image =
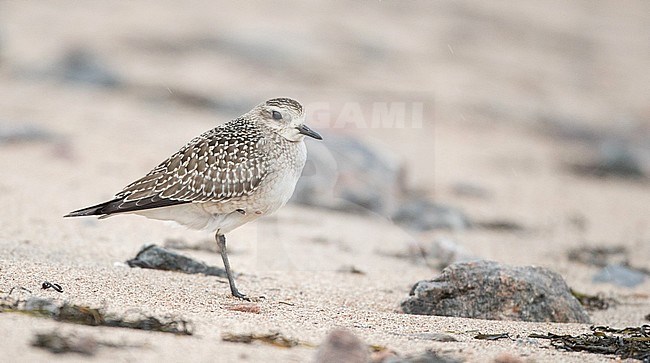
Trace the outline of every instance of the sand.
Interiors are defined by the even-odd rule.
[[[583,245],[622,245],[631,250],[630,263],[650,269],[650,194],[647,182],[579,177],[565,170],[564,163],[583,160],[595,148],[583,139],[558,137],[558,124],[647,148],[650,114],[647,97],[649,55],[646,40],[639,34],[648,34],[648,3],[549,2],[544,4],[451,2],[447,3],[277,3],[217,4],[207,1],[173,2],[49,2],[4,2],[0,4],[0,122],[9,127],[28,125],[51,132],[51,138],[0,144],[0,291],[7,293],[14,285],[30,289],[34,295],[103,309],[109,313],[169,316],[193,321],[195,334],[189,337],[124,329],[71,325],[18,314],[0,314],[0,352],[3,361],[187,361],[200,362],[271,361],[304,362],[314,359],[316,348],[305,346],[286,349],[260,344],[223,343],[221,334],[276,332],[317,346],[334,327],[347,327],[368,344],[385,346],[404,356],[430,350],[471,362],[490,362],[504,354],[536,362],[610,361],[607,356],[556,351],[547,341],[526,338],[529,333],[585,334],[589,325],[511,322],[401,314],[397,308],[415,282],[434,277],[439,271],[416,262],[390,256],[407,250],[416,240],[425,243],[440,237],[451,238],[477,256],[515,265],[539,264],[560,273],[571,287],[584,292],[600,292],[625,302],[608,310],[589,313],[595,325],[640,326],[650,311],[650,279],[632,289],[591,281],[597,269],[567,260],[568,249]],[[408,184],[437,201],[458,207],[474,220],[510,219],[526,227],[521,234],[479,230],[414,233],[375,215],[355,215],[290,204],[273,216],[242,227],[228,236],[232,266],[238,273],[239,290],[261,298],[259,314],[228,310],[237,300],[230,296],[225,278],[128,268],[125,264],[143,245],[178,238],[194,244],[214,236],[135,216],[121,216],[105,220],[61,218],[69,211],[106,200],[198,134],[241,113],[266,98],[286,95],[298,98],[309,107],[325,101],[331,114],[314,118],[313,128],[378,143],[406,163]],[[346,101],[358,104],[366,114],[373,101],[424,102],[423,128],[363,128],[341,113]],[[89,49],[124,83],[113,88],[62,81],[54,66],[74,46]],[[135,346],[131,348],[100,348],[93,357],[54,354],[29,346],[35,334],[54,330]],[[452,191],[459,181],[486,189],[487,198],[461,197]],[[220,100],[222,107],[204,107],[181,97],[184,91]],[[220,267],[219,254],[202,251],[180,252]],[[433,342],[418,337],[418,333],[450,333],[458,342]],[[514,340],[480,341],[472,338],[477,333],[510,333]],[[44,280],[61,284],[64,293],[38,289]],[[339,272],[340,267],[353,265],[365,274]]]

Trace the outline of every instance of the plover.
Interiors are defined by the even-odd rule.
[[[97,216],[103,218],[117,214],[135,214],[158,220],[171,220],[190,228],[214,232],[228,278],[232,295],[239,298],[246,298],[236,287],[227,254],[225,234],[246,223],[273,212],[285,205],[290,198],[304,166],[307,154],[304,141],[305,135],[320,140],[322,136],[305,125],[305,116],[302,104],[290,98],[275,98],[262,103],[240,117],[212,129],[193,139],[178,151],[141,178],[130,184],[109,201],[69,213],[64,217]]]

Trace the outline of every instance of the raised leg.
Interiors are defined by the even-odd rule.
[[[237,290],[235,283],[233,274],[231,270],[226,248],[226,240],[224,235],[217,233],[215,237],[218,246],[220,250],[220,252],[227,275],[232,295],[238,298],[248,300],[246,296]]]

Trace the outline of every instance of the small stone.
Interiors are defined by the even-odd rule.
[[[631,288],[643,283],[645,281],[646,275],[643,273],[622,265],[608,265],[599,271],[593,278],[593,282],[608,283]]]
[[[494,360],[494,363],[522,363],[525,361],[518,357],[513,355],[509,353],[501,353],[503,354],[499,354]]]
[[[459,363],[462,361],[451,357],[448,357],[439,355],[435,352],[429,350],[421,354],[403,357],[392,357],[388,359],[383,361],[382,363]]]
[[[336,329],[329,333],[329,334],[318,350],[315,361],[317,363],[337,363],[341,362],[352,363],[367,363],[369,359],[368,348],[363,342],[350,331],[343,329]]]
[[[379,349],[381,350],[371,352],[369,363],[386,363],[398,360],[400,359],[396,352],[390,349]]]
[[[491,196],[489,190],[479,185],[468,183],[463,182],[459,182],[452,185],[452,191],[455,195],[463,197],[473,198],[480,199],[487,199]]]
[[[99,56],[95,54],[88,49],[84,48],[73,48],[66,53],[63,58],[55,67],[55,73],[66,82],[94,85],[104,87],[117,87],[121,83],[117,74],[102,61]]]
[[[568,260],[574,261],[593,266],[604,267],[608,265],[625,265],[629,263],[628,254],[628,249],[624,246],[603,246],[583,245],[567,251]]]
[[[170,271],[177,271],[191,274],[195,274],[199,273],[214,276],[227,277],[225,270],[217,267],[205,265],[206,264],[155,245],[147,245],[142,248],[135,258],[125,262],[131,267],[137,267],[149,269],[156,269]]]
[[[421,281],[415,284],[410,293],[410,297],[403,301],[401,305],[403,312],[411,314],[450,316],[485,319],[548,322],[570,322],[587,323],[591,320],[577,299],[571,294],[570,290],[560,275],[544,268],[532,266],[512,267],[489,261],[455,263],[444,269],[440,275],[432,280]]]
[[[470,227],[469,219],[458,209],[422,199],[414,199],[401,204],[397,211],[393,214],[392,219],[397,223],[408,228],[418,231],[424,231],[436,229],[464,230]]]
[[[446,267],[453,263],[465,261],[477,260],[478,258],[471,254],[467,249],[460,245],[455,241],[451,239],[443,237],[441,237],[434,240],[431,244],[428,254],[432,257],[437,260],[437,265],[440,269]]]
[[[34,311],[45,312],[48,314],[53,316],[59,313],[60,309],[59,305],[52,300],[38,297],[31,297],[26,301],[23,309],[26,311]]]
[[[617,142],[604,142],[601,146],[597,156],[592,161],[578,164],[570,165],[570,169],[575,173],[581,175],[600,178],[613,177],[636,179],[640,179],[645,177],[645,173],[639,157],[631,147],[623,143]]]
[[[8,122],[0,121],[0,145],[5,144],[28,142],[50,141],[55,138],[53,133],[39,126],[23,122]]]
[[[42,348],[56,354],[69,353],[77,353],[89,356],[94,355],[99,344],[94,338],[89,336],[63,335],[55,331],[48,333],[42,333],[36,334],[32,342],[32,346]]]

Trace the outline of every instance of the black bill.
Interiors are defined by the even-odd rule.
[[[307,126],[303,124],[303,125],[298,126],[297,129],[301,135],[302,134],[319,140],[322,140],[322,137],[316,132],[311,129]]]

